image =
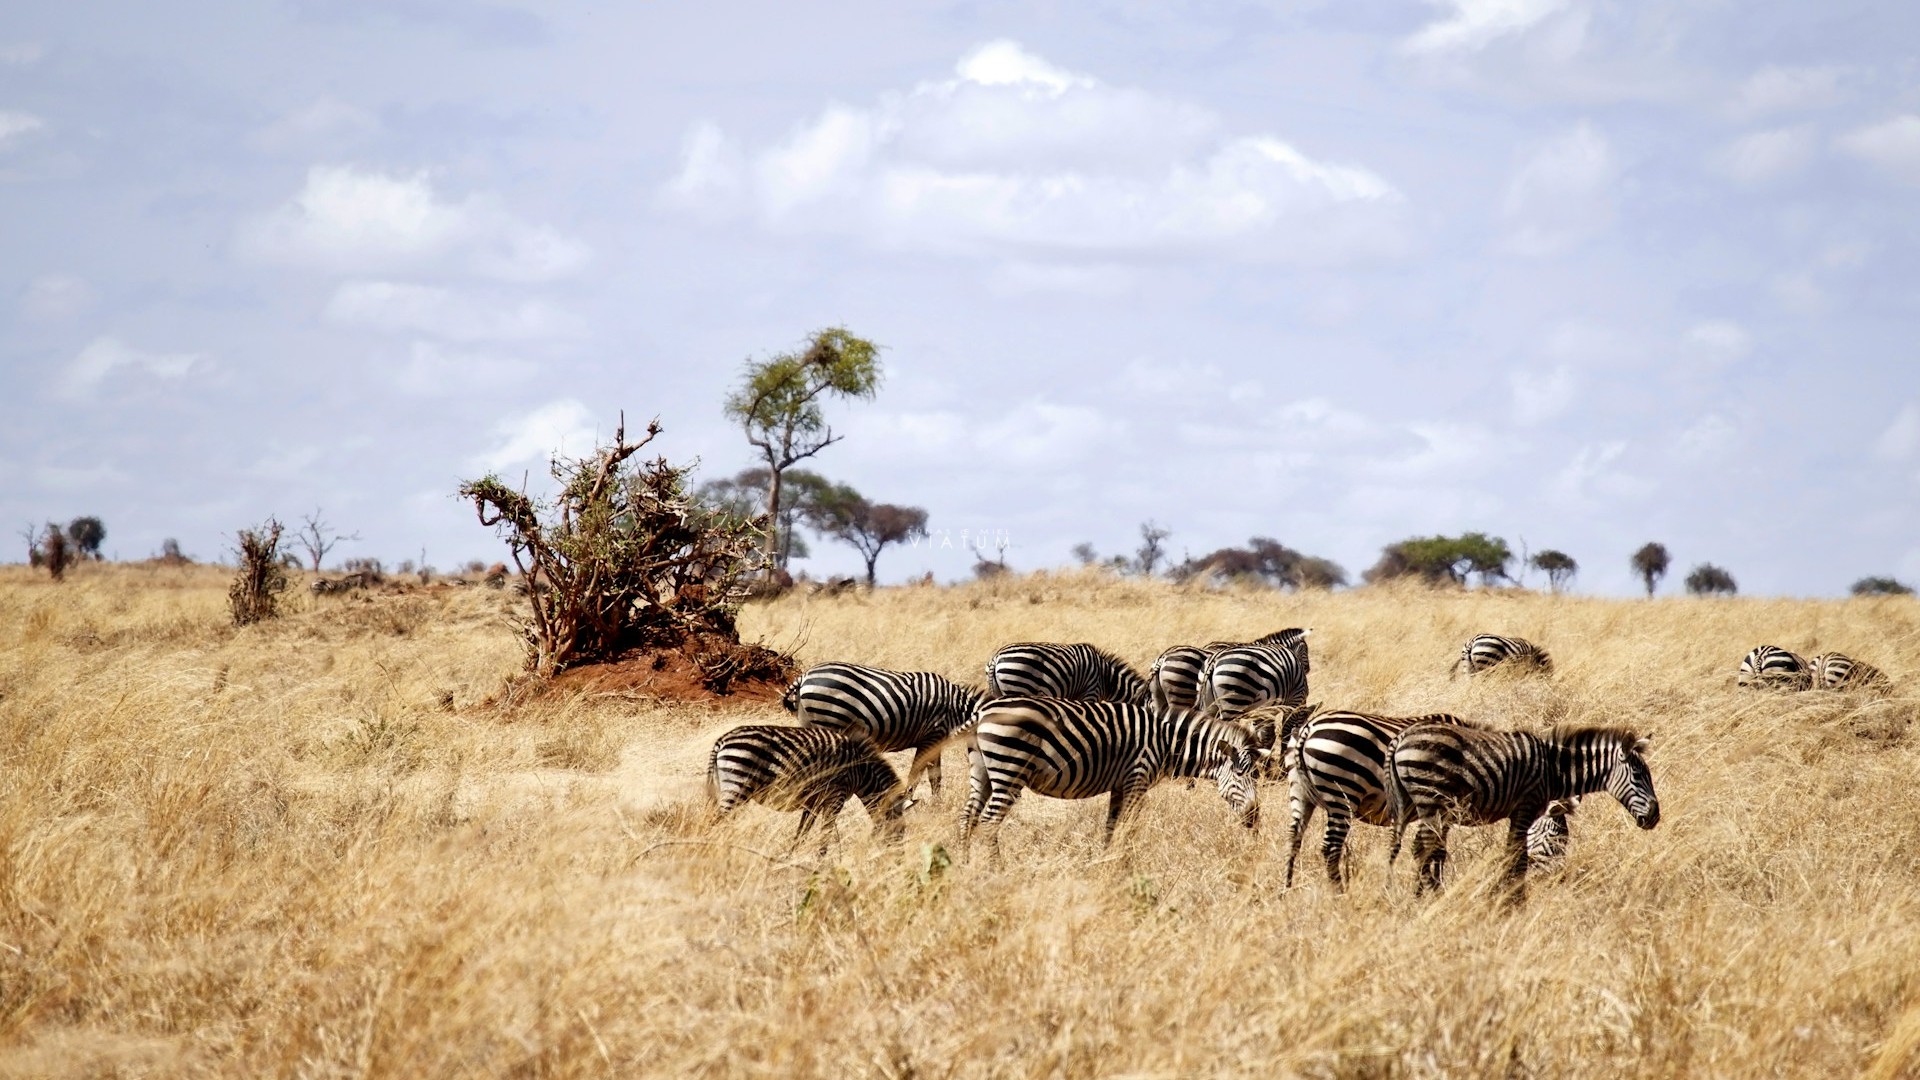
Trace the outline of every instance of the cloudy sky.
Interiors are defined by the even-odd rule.
[[[500,0],[21,5],[0,24],[0,523],[102,516],[110,555],[145,557],[171,536],[200,558],[223,557],[238,526],[314,510],[363,538],[336,553],[453,564],[503,551],[451,492],[463,476],[540,474],[547,454],[659,415],[662,451],[722,476],[751,463],[719,405],[743,363],[836,323],[883,344],[888,381],[878,401],[830,408],[839,443],[812,463],[874,499],[927,507],[934,541],[882,559],[883,577],[967,575],[966,539],[1005,539],[1016,569],[1066,564],[1075,542],[1130,551],[1144,518],[1169,526],[1176,557],[1264,535],[1359,570],[1399,537],[1476,529],[1575,555],[1584,592],[1629,592],[1628,553],[1647,539],[1667,543],[1679,575],[1700,560],[1728,567],[1747,593],[1836,595],[1866,573],[1920,579],[1920,8],[1894,4],[1543,0],[860,2],[829,5],[512,3]],[[815,574],[851,569],[852,552],[816,543]]]

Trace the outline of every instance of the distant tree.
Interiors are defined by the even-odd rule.
[[[1670,558],[1667,550],[1661,543],[1649,542],[1636,551],[1630,559],[1630,564],[1637,575],[1643,580],[1648,597],[1653,596],[1659,580],[1665,576],[1670,566]]]
[[[1375,582],[1407,577],[1417,577],[1431,584],[1446,582],[1464,586],[1473,574],[1480,574],[1483,586],[1491,585],[1494,579],[1508,579],[1507,568],[1514,556],[1504,539],[1473,531],[1457,537],[1439,536],[1409,538],[1387,546],[1374,566],[1363,575],[1364,581]]]
[[[1090,566],[1101,560],[1092,542],[1082,542],[1077,544],[1071,549],[1071,553],[1082,566]]]
[[[1736,581],[1728,571],[1709,563],[1703,563],[1694,567],[1685,580],[1685,587],[1689,593],[1696,596],[1717,594],[1732,595],[1737,594],[1738,589]]]
[[[1163,542],[1172,535],[1171,531],[1158,525],[1151,518],[1140,525],[1142,544],[1136,553],[1134,565],[1140,575],[1144,577],[1152,577],[1165,555]]]
[[[276,519],[269,518],[264,524],[251,529],[243,529],[237,534],[239,566],[236,576],[229,589],[230,610],[235,626],[245,626],[276,616],[278,596],[287,589],[288,581],[282,553],[277,549],[284,529]]]
[[[1308,556],[1301,560],[1296,569],[1300,588],[1327,590],[1346,586],[1349,580],[1347,572],[1338,564],[1324,557]]]
[[[1891,577],[1879,576],[1869,576],[1856,581],[1851,587],[1851,594],[1855,596],[1898,596],[1913,595],[1914,589]]]
[[[832,491],[833,484],[817,473],[792,467],[786,471],[782,484],[777,528],[776,555],[779,565],[784,566],[792,559],[804,559],[810,556],[809,546],[795,527],[811,516],[820,504],[821,498]],[[756,519],[768,504],[772,474],[765,467],[750,467],[729,478],[707,481],[698,488],[697,495],[701,501],[741,519]]]
[[[877,559],[886,546],[926,534],[927,512],[921,508],[871,503],[848,485],[834,485],[818,497],[810,514],[809,523],[826,535],[854,547],[865,561],[869,589],[875,585]]]
[[[71,520],[66,529],[67,538],[77,549],[80,557],[98,560],[102,558],[101,549],[106,533],[104,525],[98,517],[82,516]]]
[[[1303,554],[1269,537],[1254,537],[1243,547],[1226,547],[1185,561],[1170,571],[1176,580],[1187,581],[1200,577],[1221,580],[1248,580],[1283,589],[1332,588],[1347,583],[1346,571],[1330,560]]]
[[[341,542],[360,540],[359,533],[342,534],[323,519],[321,507],[303,517],[301,525],[294,535],[294,541],[307,553],[313,572],[318,573],[321,569],[323,558]]]
[[[41,538],[41,526],[36,522],[29,521],[18,534],[25,543],[28,553],[28,562],[31,567],[37,569],[43,565],[44,557],[40,544]]]
[[[161,561],[168,565],[179,565],[190,561],[183,554],[177,539],[169,537],[163,540],[160,557]]]
[[[763,361],[746,361],[741,384],[724,402],[724,415],[740,424],[749,444],[758,450],[770,474],[763,512],[769,525],[765,549],[770,565],[784,566],[778,534],[782,489],[788,468],[839,441],[825,421],[820,404],[824,396],[870,400],[876,395],[882,374],[876,346],[839,326],[814,332],[801,351],[777,354]]]
[[[1551,590],[1556,593],[1561,592],[1565,585],[1579,570],[1577,561],[1567,554],[1554,549],[1546,549],[1530,557],[1529,562],[1531,566],[1546,573],[1549,579]]]
[[[972,569],[976,578],[984,580],[1000,576],[1009,572],[1005,557],[1005,553],[1011,542],[1004,533],[995,535],[994,546],[994,555],[990,558],[985,547],[978,538],[968,541],[968,546],[975,552],[976,560]]]
[[[71,560],[72,551],[67,538],[58,525],[50,522],[46,524],[41,546],[42,562],[50,572],[53,581],[63,581],[65,571]]]

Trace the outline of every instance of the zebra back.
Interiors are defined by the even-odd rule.
[[[875,819],[896,819],[905,806],[905,792],[897,775],[868,740],[825,728],[776,725],[746,725],[729,730],[716,740],[709,758],[708,793],[723,815],[751,800],[781,811],[808,809],[826,813],[836,810],[850,797],[858,797]]]
[[[901,672],[847,663],[826,663],[810,669],[792,684],[783,700],[803,724],[833,729],[867,737],[881,752],[930,747],[965,727],[986,696],[982,690],[957,684],[934,672]]]
[[[1615,727],[1558,727],[1545,734],[1493,730],[1472,726],[1426,723],[1411,725],[1395,737],[1390,752],[1386,786],[1397,851],[1400,834],[1411,817],[1464,825],[1486,824],[1522,814],[1531,823],[1551,802],[1606,790],[1622,802],[1642,829],[1655,828],[1659,819],[1658,800],[1644,756],[1649,742],[1626,729]]]
[[[1471,675],[1505,664],[1530,668],[1549,675],[1554,667],[1547,651],[1526,639],[1497,635],[1483,634],[1470,639],[1462,648],[1460,657],[1453,667],[1453,673],[1464,672]]]
[[[1872,665],[1837,652],[1816,655],[1808,664],[1810,682],[1813,687],[1838,690],[1868,690],[1885,691],[1891,689],[1892,683],[1883,671]]]
[[[1813,684],[1812,672],[1805,658],[1787,649],[1771,645],[1761,645],[1750,651],[1743,659],[1737,672],[1736,685],[1742,687],[1793,690],[1809,690]]]
[[[1145,705],[1152,699],[1146,680],[1125,661],[1089,643],[1068,644],[1028,642],[1003,646],[986,665],[989,697],[1017,696],[1054,697],[1072,700],[1111,701]]]
[[[1278,646],[1250,644],[1223,649],[1209,657],[1200,680],[1199,705],[1218,717],[1226,719],[1237,717],[1261,702],[1277,701],[1289,707],[1297,707],[1305,703],[1308,693],[1307,662],[1290,649]]]

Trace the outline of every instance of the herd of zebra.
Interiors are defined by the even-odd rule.
[[[1762,645],[1752,650],[1741,662],[1737,676],[1737,684],[1743,687],[1804,691],[1817,689],[1832,690],[1857,690],[1884,694],[1892,689],[1892,682],[1884,672],[1872,665],[1838,652],[1823,653],[1807,659],[1790,650],[1770,645]]]
[[[1255,640],[1168,648],[1144,677],[1124,661],[1091,644],[1018,643],[1001,648],[986,665],[986,688],[965,686],[930,672],[900,672],[841,662],[817,665],[790,684],[782,700],[799,725],[745,725],[722,734],[709,755],[708,790],[721,815],[748,801],[802,814],[795,844],[823,821],[823,854],[837,813],[849,798],[860,799],[883,837],[895,840],[922,776],[934,798],[941,792],[941,751],[950,742],[964,745],[970,774],[959,834],[963,847],[983,826],[997,858],[999,825],[1025,790],[1064,800],[1109,796],[1105,842],[1155,784],[1170,777],[1212,778],[1233,815],[1250,829],[1259,822],[1260,780],[1273,773],[1286,778],[1291,813],[1287,884],[1291,888],[1302,835],[1317,811],[1327,815],[1322,854],[1333,885],[1344,888],[1346,837],[1354,820],[1392,829],[1390,864],[1409,825],[1421,892],[1440,885],[1450,826],[1509,823],[1507,886],[1518,897],[1530,865],[1566,851],[1569,817],[1583,795],[1607,790],[1644,830],[1657,826],[1660,812],[1646,757],[1648,740],[1621,726],[1565,726],[1542,732],[1500,730],[1444,713],[1400,718],[1307,705],[1310,629],[1289,628]],[[1465,643],[1452,671],[1475,674],[1500,665],[1547,674],[1553,665],[1546,651],[1523,639],[1482,634]],[[904,782],[880,755],[906,749],[915,752]]]

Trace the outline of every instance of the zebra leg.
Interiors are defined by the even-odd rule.
[[[788,846],[789,852],[797,847],[800,843],[814,827],[816,823],[817,815],[813,807],[804,805],[800,811],[800,819],[798,828]],[[821,852],[824,856],[824,846]]]
[[[1516,905],[1524,901],[1526,876],[1530,860],[1528,848],[1528,835],[1535,816],[1524,813],[1516,813],[1509,820],[1508,848],[1509,864],[1502,885],[1503,896],[1509,904]]]
[[[1123,782],[1123,786],[1110,792],[1109,808],[1103,840],[1103,848],[1110,847],[1117,828],[1122,820],[1130,820],[1136,816],[1142,798],[1148,786],[1140,777],[1130,776]]]
[[[1412,855],[1419,867],[1419,880],[1416,890],[1416,895],[1440,888],[1448,855],[1445,847],[1446,829],[1444,825],[1437,828],[1429,824],[1424,818],[1416,823],[1412,846]]]
[[[932,796],[937,797],[940,790],[940,744],[936,743],[931,746],[918,748],[911,764],[904,786],[908,794],[914,790],[921,775],[928,776]]]
[[[1019,783],[1009,780],[993,786],[979,820],[988,829],[988,844],[995,866],[1000,865],[1001,859],[1000,833],[1004,820],[1024,789]]]

